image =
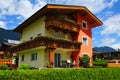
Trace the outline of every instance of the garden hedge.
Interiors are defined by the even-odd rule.
[[[8,65],[0,65],[0,70],[9,70],[9,69]]]
[[[95,59],[97,60],[93,61],[93,65],[95,66],[106,67],[107,67],[107,60]]]
[[[107,67],[107,61],[94,61],[93,64],[95,66]]]
[[[120,68],[82,68],[78,69],[49,69],[33,70],[0,70],[0,80],[120,80],[120,75],[119,77],[120,72]]]

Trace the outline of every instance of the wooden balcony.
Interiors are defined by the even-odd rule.
[[[80,24],[77,23],[69,19],[65,18],[57,18],[53,17],[50,17],[46,18],[46,23],[45,24],[47,28],[50,28],[51,26],[52,29],[65,31],[66,33],[66,31],[70,32],[74,32],[75,33],[79,32],[80,28]]]
[[[11,51],[16,52],[29,49],[41,46],[45,46],[47,48],[51,48],[53,49],[60,48],[73,50],[77,51],[75,50],[79,51],[80,50],[81,42],[68,41],[66,40],[61,39],[57,39],[49,37],[39,36],[40,37],[36,37],[35,39],[28,41],[27,41],[16,46],[11,49],[13,50]]]

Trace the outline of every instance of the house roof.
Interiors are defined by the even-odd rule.
[[[5,42],[4,42],[1,44],[8,46],[16,46],[17,44]]]
[[[92,11],[91,13],[85,6],[77,6],[63,5],[48,4],[47,3],[44,7],[39,10],[34,14],[30,17],[17,27],[13,30],[17,32],[22,32],[23,29],[32,23],[37,20],[41,17],[50,13],[50,12],[58,14],[65,14],[76,13],[80,13],[83,17],[84,15],[86,19],[87,18],[90,22],[92,24],[92,28],[93,27],[101,26],[103,24],[93,13],[92,15]]]
[[[120,51],[110,52],[97,52],[93,51],[93,54],[104,54],[115,53],[120,53]]]

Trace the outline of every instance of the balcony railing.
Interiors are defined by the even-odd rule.
[[[12,64],[12,60],[10,59],[0,59],[0,65]]]
[[[80,27],[79,29],[80,26],[81,25],[69,19],[65,18],[57,18],[53,17],[49,17],[46,19],[46,24],[45,22],[47,29],[49,27],[53,27],[51,28],[65,31],[74,32],[79,32]]]
[[[81,42],[68,41],[66,40],[61,39],[57,39],[49,37],[39,36],[40,37],[36,37],[35,39],[28,41],[27,41],[16,46],[11,49],[13,50],[11,51],[16,52],[29,49],[41,46],[45,46],[46,48],[50,48],[54,49],[59,48],[68,49],[75,50],[79,51],[80,50]]]

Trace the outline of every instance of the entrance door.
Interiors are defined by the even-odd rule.
[[[54,67],[60,67],[61,55],[60,53],[55,53],[54,58]]]

